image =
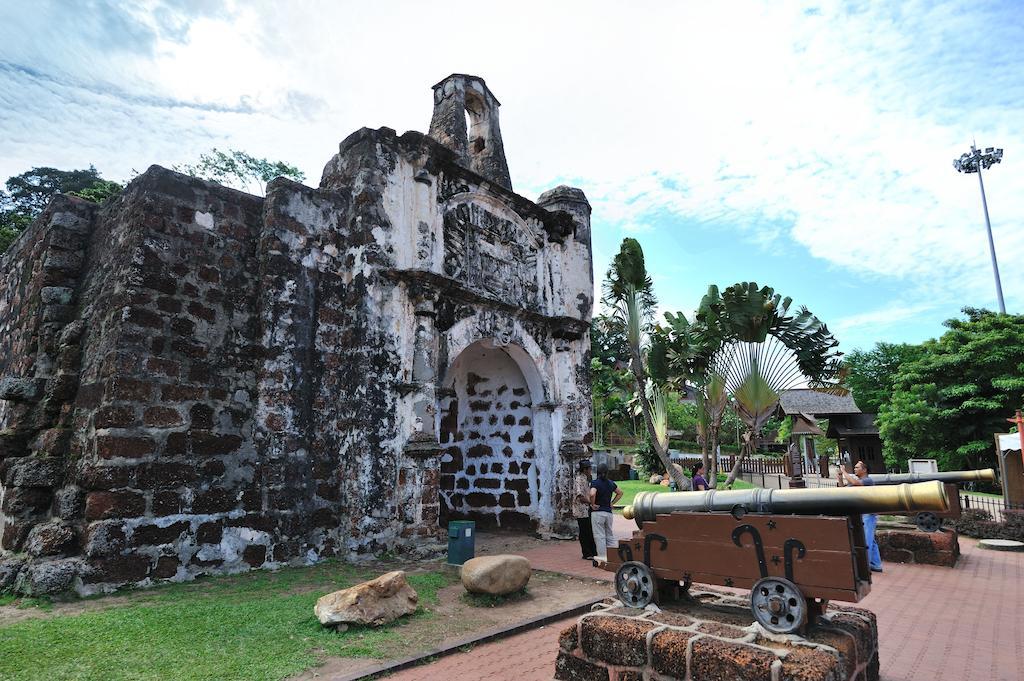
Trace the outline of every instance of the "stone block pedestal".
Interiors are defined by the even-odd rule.
[[[879,681],[877,624],[873,613],[859,608],[830,606],[823,623],[810,629],[805,636],[770,634],[754,622],[747,597],[709,590],[691,592],[695,600],[691,603],[679,603],[643,610],[627,608],[610,599],[561,632],[554,679],[561,681],[641,681],[645,680],[740,681]]]
[[[890,529],[876,531],[876,538],[883,560],[892,562],[925,564],[954,568],[960,555],[958,533],[954,530],[945,528],[937,532],[925,532],[914,529]]]

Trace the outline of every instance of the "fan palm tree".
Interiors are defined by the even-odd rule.
[[[705,364],[711,373],[720,376],[728,393],[732,395],[734,408],[746,427],[740,456],[725,483],[730,486],[737,476],[744,459],[756,450],[763,427],[777,408],[781,391],[805,384],[820,389],[839,390],[836,381],[840,374],[838,343],[824,324],[804,307],[790,314],[791,299],[782,297],[769,287],[759,287],[753,282],[734,284],[719,295],[718,287],[712,286],[702,301],[697,315],[707,340],[700,363]]]
[[[653,447],[660,462],[679,489],[688,489],[688,484],[680,470],[673,466],[668,455],[667,416],[663,392],[650,379],[646,366],[648,340],[651,330],[651,320],[656,303],[652,282],[646,270],[642,249],[635,239],[625,238],[606,276],[604,303],[614,311],[613,318],[624,332],[631,357],[629,366],[636,382],[636,394]]]

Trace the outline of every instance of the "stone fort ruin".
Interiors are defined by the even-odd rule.
[[[482,525],[557,531],[568,529],[572,465],[586,450],[591,431],[588,361],[593,286],[589,204],[581,190],[558,186],[533,202],[513,193],[498,124],[498,102],[480,77],[455,74],[434,86],[434,110],[428,134],[363,128],[343,141],[315,189],[280,178],[270,183],[264,199],[153,166],[104,207],[71,197],[57,196],[0,262],[0,588],[38,594],[72,588],[87,593],[135,584],[435,544],[448,518],[472,518]]]

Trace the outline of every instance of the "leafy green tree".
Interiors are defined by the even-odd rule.
[[[271,161],[265,158],[257,158],[243,151],[231,149],[224,152],[214,148],[208,153],[201,154],[197,163],[193,164],[175,165],[174,170],[196,177],[209,180],[248,191],[256,189],[256,193],[263,195],[267,183],[277,177],[282,176],[301,182],[306,176],[296,167],[281,161]]]
[[[683,402],[678,393],[668,393],[666,403],[668,411],[669,429],[683,433],[683,439],[690,440],[696,435],[698,422],[697,414],[698,410],[695,404]]]
[[[591,357],[607,367],[625,368],[628,364],[630,357],[628,344],[620,326],[610,317],[606,315],[596,315],[592,321],[591,330]]]
[[[636,418],[631,412],[630,404],[634,394],[634,382],[628,370],[629,352],[622,329],[609,317],[600,314],[593,319],[591,329],[591,378],[595,425],[595,437],[598,444],[603,444],[607,435],[611,433],[627,434],[635,438],[637,434]]]
[[[953,319],[945,323],[949,330],[938,339],[929,340],[918,347],[918,357],[901,363],[893,381],[894,388],[890,401],[882,404],[878,418],[887,465],[905,467],[907,458],[936,458],[943,469],[979,468],[996,465],[992,435],[1008,429],[1005,419],[1024,404],[1024,316],[996,314],[986,310],[964,308],[965,320]]]
[[[0,254],[4,253],[25,228],[31,223],[31,217],[7,210],[0,209]],[[0,203],[2,203],[2,197],[0,197]]]
[[[0,192],[0,253],[4,252],[17,237],[41,213],[52,198],[59,193],[76,195],[91,201],[100,202],[120,192],[123,185],[102,179],[96,168],[91,166],[87,169],[65,171],[49,167],[36,167],[8,179],[5,184],[6,192]]]
[[[102,203],[120,194],[125,186],[117,182],[104,180],[101,179],[82,190],[70,192],[73,195],[95,203]]]
[[[7,192],[0,200],[3,204],[3,208],[31,218],[41,213],[53,196],[59,193],[73,193],[85,190],[102,181],[101,176],[93,165],[86,169],[65,171],[49,167],[37,167],[8,179],[6,183]]]
[[[889,400],[894,388],[894,381],[901,365],[920,356],[922,346],[916,345],[878,342],[872,350],[854,350],[843,359],[847,374],[845,381],[861,411],[877,414]]]

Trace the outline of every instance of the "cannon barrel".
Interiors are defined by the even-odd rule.
[[[996,472],[990,468],[989,469],[957,471],[926,473],[907,473],[874,475],[870,476],[876,485],[891,485],[907,483],[914,483],[932,481],[939,481],[945,483],[953,483],[975,481],[996,482]]]
[[[646,521],[653,521],[657,515],[679,511],[698,512],[731,511],[741,507],[745,512],[804,515],[837,515],[934,511],[943,512],[948,510],[949,504],[943,483],[933,481],[920,483],[883,486],[856,486],[836,488],[717,490],[686,492],[641,492],[637,494],[632,505],[624,508],[623,517],[635,519],[639,527]]]

